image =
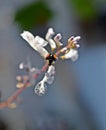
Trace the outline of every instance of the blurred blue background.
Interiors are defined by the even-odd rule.
[[[0,81],[1,101],[6,100],[16,89],[16,81],[15,77],[20,73],[18,66],[20,62],[25,61],[27,56],[31,56],[30,57],[32,64],[38,68],[40,68],[43,66],[44,62],[40,55],[33,50],[20,36],[20,34],[23,30],[27,30],[31,31],[35,35],[39,35],[44,37],[49,27],[53,27],[56,33],[60,32],[63,37],[62,41],[65,45],[69,37],[73,35],[78,36],[76,35],[81,35],[79,54],[79,59],[74,64],[70,61],[60,61],[56,62],[56,75],[54,83],[49,87],[46,95],[40,97],[35,94],[33,90],[34,86],[26,89],[20,96],[22,100],[22,104],[19,104],[16,109],[12,110],[7,108],[0,110],[0,130],[43,130],[63,130],[105,130],[106,128],[106,63],[106,0],[55,0],[51,1],[47,0],[10,0],[12,1],[4,0],[5,1],[0,0]],[[58,127],[59,123],[63,126]],[[40,79],[36,80],[39,81]]]

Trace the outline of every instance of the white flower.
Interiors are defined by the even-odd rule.
[[[28,31],[24,31],[24,32],[20,34],[23,38],[24,39],[30,44],[32,44],[33,43],[34,45],[34,36]]]
[[[47,37],[48,35],[49,37],[54,35],[55,34],[53,30],[53,28],[49,28],[47,33]]]
[[[78,58],[78,52],[77,48],[78,48],[81,46],[78,44],[77,43],[81,37],[79,36],[73,37],[75,36],[71,36],[68,40],[68,47],[65,47],[62,49],[61,50],[62,53],[65,52],[65,54],[61,56],[60,57],[60,58],[65,59],[71,59],[72,61],[76,61]]]
[[[46,57],[49,53],[48,52],[45,48],[41,47],[37,47],[37,51],[39,52],[42,57],[46,58]]]
[[[41,56],[46,57],[46,56],[48,53],[48,51],[43,47],[45,46],[49,43],[48,42],[44,40],[44,39],[39,36],[34,37],[30,32],[26,31],[24,31],[21,35],[23,39],[24,39],[28,42],[31,47],[41,54]]]
[[[35,47],[36,49],[36,46],[40,46],[43,47],[47,45],[48,43],[48,42],[44,40],[44,39],[39,36],[35,36],[34,38],[33,34],[28,31],[25,31],[21,34],[20,34],[23,38],[24,39],[34,48]]]
[[[63,45],[60,41],[62,37],[62,36],[59,32],[54,38],[54,40],[59,48],[61,46]]]
[[[77,44],[81,37],[79,36],[73,37],[75,36],[71,36],[68,40],[68,45],[70,45],[70,48],[79,48],[80,46],[81,45]]]
[[[35,36],[35,38],[30,32],[26,31],[25,31],[21,34],[22,38],[26,40],[32,48],[36,50],[36,51],[40,53],[40,55],[44,57],[47,62],[48,66],[47,65],[48,69],[43,78],[35,87],[34,90],[37,95],[42,95],[46,93],[47,88],[46,84],[52,84],[54,80],[55,71],[55,67],[53,65],[54,61],[57,59],[59,54],[63,53],[63,55],[59,57],[63,59],[71,59],[72,61],[76,61],[78,58],[78,52],[77,48],[80,47],[77,43],[79,41],[80,37],[80,36],[73,37],[75,36],[73,36],[69,38],[66,46],[59,50],[59,47],[63,45],[60,41],[62,37],[63,36],[59,33],[55,35],[54,39],[52,39],[53,35],[55,34],[53,30],[53,28],[49,28],[45,37],[46,40],[45,40],[39,36]],[[19,65],[20,69],[24,69],[24,68],[28,69],[28,73],[30,84],[31,85],[35,83],[35,79],[38,75],[42,73],[42,70],[46,70],[45,69],[41,69],[41,71],[37,69],[31,67],[30,63],[27,65],[23,63]],[[51,48],[52,52],[54,49],[58,49],[56,53],[57,54],[52,53],[48,53],[48,52],[44,47],[48,44],[49,44]],[[21,80],[20,77],[16,78],[20,81]],[[21,84],[20,86],[22,86]]]
[[[47,33],[45,37],[45,38],[48,42],[50,44],[51,50],[54,50],[56,48],[56,44],[52,38],[52,37],[55,33],[54,34],[53,28],[49,28]]]
[[[74,49],[70,49],[69,52],[62,56],[60,57],[63,59],[71,59],[72,61],[76,61],[78,58],[78,51]]]

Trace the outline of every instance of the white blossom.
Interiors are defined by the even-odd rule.
[[[34,44],[34,36],[29,31],[23,31],[23,33],[20,34],[24,40],[25,39],[28,43],[33,45]],[[33,43],[33,44],[32,44]]]
[[[26,40],[32,48],[39,52],[41,56],[43,56],[46,60],[48,64],[48,69],[41,81],[37,83],[34,89],[35,93],[38,95],[42,95],[46,93],[47,87],[46,85],[49,84],[49,85],[53,83],[55,76],[54,78],[55,72],[55,67],[52,65],[57,58],[58,60],[58,55],[62,53],[64,54],[59,58],[66,59],[71,59],[72,61],[76,61],[78,58],[78,51],[77,49],[81,46],[78,43],[80,36],[75,36],[77,37],[72,36],[69,38],[66,46],[59,50],[59,47],[63,45],[60,41],[62,37],[62,35],[60,33],[56,34],[54,38],[53,37],[54,33],[53,28],[49,28],[45,37],[46,40],[45,40],[39,36],[35,36],[35,38],[30,32],[26,31],[25,31],[21,34],[22,38]],[[35,83],[34,76],[41,73],[41,71],[35,68],[32,68],[29,63],[27,67],[25,63],[24,65],[23,63],[19,65],[20,69],[21,69],[29,67],[30,68],[28,72],[29,72],[29,79],[31,83],[31,84]],[[52,52],[54,49],[58,49],[57,53],[55,54],[49,53],[44,47],[48,44],[49,44],[51,48]],[[18,77],[19,81],[21,80]],[[56,55],[56,58],[55,56]]]
[[[73,37],[75,36],[71,36],[68,40],[68,47],[65,47],[62,49],[61,50],[62,53],[65,52],[65,54],[61,56],[60,57],[60,58],[65,59],[71,59],[72,61],[76,61],[78,58],[78,52],[77,48],[81,47],[80,46],[78,43],[78,42],[81,37],[79,36]]]
[[[75,36],[71,36],[68,40],[68,45],[70,45],[70,47],[74,48],[72,47],[76,48],[79,48],[80,46],[81,45],[77,44],[81,37],[79,36],[73,37]]]
[[[59,48],[61,46],[63,45],[60,41],[62,38],[62,36],[59,32],[54,38],[54,40]]]
[[[24,39],[34,48],[35,47],[36,49],[36,46],[40,46],[43,47],[47,45],[48,43],[48,42],[44,40],[44,39],[39,36],[35,36],[34,38],[33,34],[28,31],[25,31],[21,34],[20,34],[23,38]]]
[[[56,48],[56,44],[54,40],[53,41],[52,37],[55,33],[54,34],[53,28],[49,28],[47,33],[45,37],[45,38],[48,42],[50,44],[51,50],[57,49]]]
[[[60,57],[63,59],[71,59],[72,61],[76,61],[78,58],[78,51],[74,49],[70,49],[69,52],[62,56]]]
[[[77,42],[82,38],[80,36],[77,36],[73,38],[74,43],[75,42]]]
[[[30,32],[26,31],[24,31],[21,35],[23,39],[24,39],[28,42],[31,47],[41,54],[41,56],[46,57],[46,56],[48,53],[48,51],[43,47],[45,46],[49,43],[48,42],[44,40],[44,39],[39,36],[34,37]]]
[[[49,53],[48,52],[45,48],[41,47],[37,47],[37,51],[39,52],[42,57],[46,58],[46,57]]]

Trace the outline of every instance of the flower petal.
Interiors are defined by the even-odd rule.
[[[76,61],[78,58],[78,51],[74,49],[70,49],[70,51],[64,55],[60,57],[63,59],[71,59],[72,61]]]
[[[34,39],[34,37],[30,32],[26,31],[24,31],[21,35],[23,38],[24,39],[28,42],[31,47],[41,54],[42,57],[43,55],[44,59],[48,53],[46,49],[44,48],[42,48],[48,44],[49,43],[42,38],[38,36],[37,35]]]
[[[74,37],[73,41],[77,41],[76,42],[80,40],[82,38],[79,36],[75,36],[77,37]]]
[[[45,46],[49,43],[48,42],[44,40],[44,39],[39,36],[36,36],[34,42],[35,45],[36,43],[36,46],[44,47]]]
[[[30,45],[31,46],[36,50],[36,46],[44,47],[45,46],[49,43],[48,42],[44,40],[44,39],[39,36],[34,37],[33,34],[29,33],[31,32],[25,31],[20,35],[24,38],[22,39],[25,39]]]
[[[49,28],[47,33],[45,37],[45,38],[49,43],[52,50],[54,50],[56,48],[56,44],[52,38],[52,37],[55,33],[54,34],[53,28]]]
[[[62,36],[59,32],[54,38],[54,40],[59,48],[61,46],[63,45],[60,41],[62,37]]]
[[[45,48],[41,47],[37,47],[37,51],[41,54],[39,55],[43,56],[45,59],[46,57],[49,53],[48,52]]]
[[[80,39],[82,37],[78,36],[74,37],[75,36],[71,36],[68,40],[68,45],[69,45],[71,49],[79,48],[81,46],[78,44],[77,43]]]
[[[55,69],[55,68],[52,64],[51,67],[50,65],[46,74],[45,72],[45,75],[43,79],[43,81],[49,83],[47,84],[52,84],[52,82],[54,81]]]
[[[31,47],[37,51],[35,39],[33,35],[29,32],[28,31],[24,31],[21,35],[23,39],[27,41]]]
[[[24,40],[25,40],[29,43],[33,43],[34,41],[34,36],[28,31],[24,31],[24,32],[20,34]]]

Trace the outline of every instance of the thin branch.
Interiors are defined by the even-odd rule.
[[[27,88],[30,82],[27,80],[24,84],[24,86],[23,87],[18,89],[18,91],[17,89],[15,93],[14,91],[14,94],[7,99],[7,100],[0,103],[0,109],[2,109],[9,106],[12,102],[16,100],[19,95]],[[35,74],[34,79],[36,79],[41,73],[46,71],[48,67],[48,64],[47,63],[41,68],[40,73]],[[67,46],[63,47],[62,49],[60,49],[56,52],[56,56],[58,56],[62,51],[62,54],[65,50],[69,48],[69,46]]]
[[[19,89],[15,92],[14,93],[13,95],[9,97],[6,101],[0,103],[0,109],[2,109],[9,106],[13,101],[17,99],[18,96],[26,89],[29,84],[29,81],[26,81],[23,87]],[[34,77],[35,80],[42,72],[45,72],[48,67],[48,66],[47,62],[41,69],[39,74],[38,72]]]

